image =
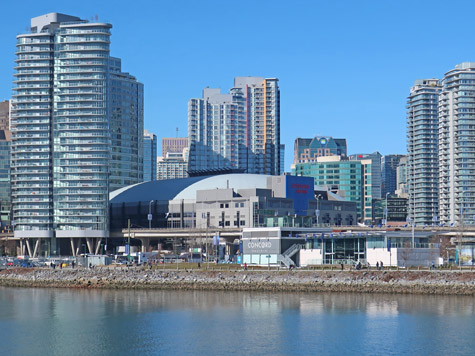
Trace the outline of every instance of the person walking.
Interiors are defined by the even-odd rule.
[[[384,268],[382,260],[380,263],[381,270],[384,271]]]
[[[379,263],[377,260],[376,265],[376,269],[379,270]]]

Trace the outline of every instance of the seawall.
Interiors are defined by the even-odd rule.
[[[475,295],[475,272],[467,271],[354,271],[245,271],[167,270],[136,268],[55,269],[33,268],[18,268],[0,271],[0,286],[19,287],[63,288],[147,289],[222,290],[232,290],[289,292],[293,291],[304,292],[345,292],[423,294],[462,295]]]

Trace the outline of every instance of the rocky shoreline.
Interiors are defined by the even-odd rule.
[[[170,270],[135,268],[106,268],[76,269],[17,268],[0,271],[0,286],[17,287],[64,288],[142,289],[215,290],[231,290],[289,292],[348,292],[371,293],[428,294],[453,295],[475,295],[475,272],[467,271],[305,271],[238,271]]]

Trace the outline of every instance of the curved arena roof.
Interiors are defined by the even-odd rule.
[[[140,183],[119,189],[111,193],[109,197],[110,203],[114,204],[121,203],[129,203],[141,201],[148,202],[151,200],[161,201],[179,199],[196,199],[196,190],[220,189],[231,188],[236,189],[267,188],[267,179],[268,175],[250,174],[225,174],[223,175],[194,177],[177,179],[151,181]]]

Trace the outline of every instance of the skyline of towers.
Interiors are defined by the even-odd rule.
[[[50,13],[31,19],[31,32],[17,35],[17,44],[14,89],[11,112],[12,142],[11,166],[12,198],[16,237],[52,238],[57,237],[104,237],[108,235],[108,195],[110,190],[142,181],[143,133],[143,85],[127,73],[122,73],[119,59],[110,57],[110,37],[112,25],[107,23],[91,23],[78,17],[55,13]],[[56,250],[53,242],[52,252]]]
[[[235,77],[234,86],[228,94],[222,94],[220,89],[205,88],[201,99],[190,99],[188,103],[188,133],[190,150],[189,155],[189,172],[229,169],[251,173],[276,175],[280,173],[280,92],[277,78],[247,77]]]
[[[13,209],[19,237],[26,236],[32,231],[41,236],[52,237],[52,231],[58,231],[57,236],[66,237],[78,231],[85,231],[84,236],[104,236],[107,231],[107,204],[109,192],[144,180],[143,87],[132,75],[122,72],[121,60],[110,56],[110,23],[90,23],[74,16],[52,13],[32,18],[31,32],[17,36],[14,94],[11,105],[13,135],[11,149],[11,166]],[[475,104],[475,63],[465,62],[448,71],[442,80],[428,79],[416,80],[407,100],[407,127],[409,214],[415,223],[427,224],[436,221],[443,223],[472,222],[475,211],[472,203],[475,193],[470,182],[475,171],[472,137],[475,133],[475,115],[472,108]],[[205,88],[201,99],[190,99],[188,104],[189,152],[188,171],[195,172],[228,169],[250,173],[282,174],[284,146],[280,144],[280,91],[277,78],[236,77],[228,94],[222,94],[220,89]],[[295,161],[310,162],[321,156],[346,151],[346,142],[336,143],[334,148],[328,146],[332,138],[320,136],[312,139],[295,139],[296,146],[309,146],[294,152]],[[372,179],[371,195],[373,199],[384,198],[385,193],[394,191],[393,187],[383,187],[379,174],[382,157],[377,152],[370,155],[353,155],[350,159],[371,159]],[[383,156],[383,174],[386,178],[384,159],[394,155]],[[6,101],[0,104],[3,109],[11,104]],[[151,166],[156,165],[156,159],[151,157]],[[151,173],[150,179],[155,179],[156,174]],[[395,167],[389,166],[393,175]]]

